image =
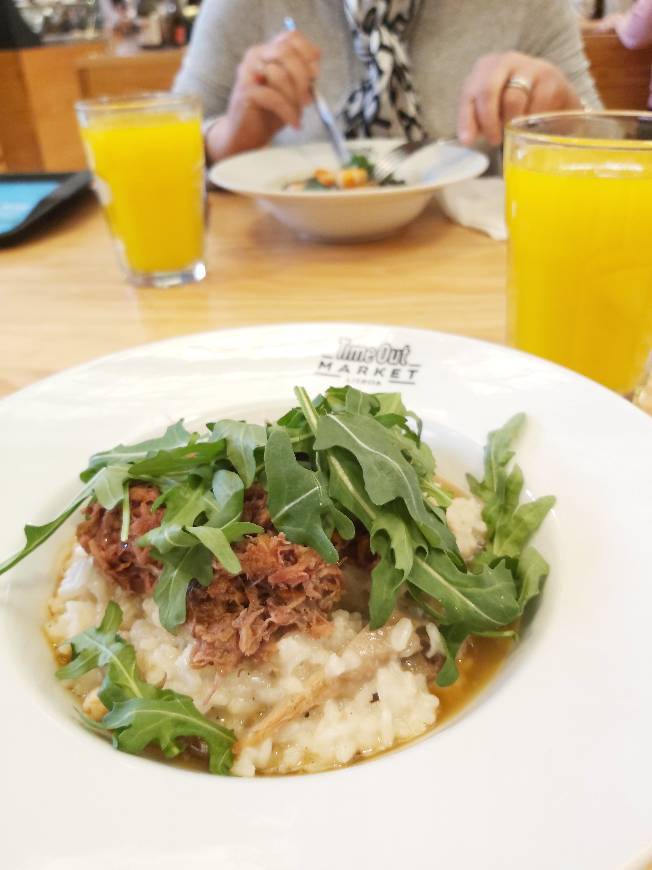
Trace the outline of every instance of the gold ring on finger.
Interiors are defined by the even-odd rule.
[[[505,89],[512,88],[520,90],[526,94],[529,98],[532,92],[533,83],[527,78],[520,76],[511,76],[505,85]]]

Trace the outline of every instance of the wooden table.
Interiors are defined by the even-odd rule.
[[[419,326],[460,333],[496,341],[503,340],[505,245],[447,222],[434,205],[402,233],[383,242],[348,246],[327,246],[301,240],[247,200],[222,193],[211,193],[207,254],[208,278],[196,285],[166,290],[129,288],[121,277],[102,216],[91,195],[21,245],[0,251],[0,296],[3,314],[0,329],[0,395],[7,394],[36,380],[71,365],[136,344],[192,332],[261,323],[315,320],[348,320]]]

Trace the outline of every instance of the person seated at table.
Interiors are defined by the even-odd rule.
[[[482,137],[492,146],[501,143],[504,122],[524,113],[581,108],[583,104],[600,105],[582,48],[576,18],[567,0],[363,0],[204,0],[175,88],[178,93],[196,93],[201,97],[206,118],[205,139],[208,162],[271,143],[290,144],[325,138],[317,115],[312,107],[312,86],[317,80],[321,91],[337,114],[346,137],[400,136],[411,139],[457,136],[467,145]],[[299,31],[283,32],[284,16],[294,16]]]

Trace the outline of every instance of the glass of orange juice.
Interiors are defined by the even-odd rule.
[[[95,188],[105,213],[122,266],[129,281],[138,286],[166,287],[201,280],[206,273],[203,257],[205,205],[204,160],[200,104],[196,98],[165,93],[152,93],[123,97],[109,97],[77,102],[76,109],[88,161],[94,176]]]
[[[518,118],[507,126],[504,155],[507,221],[509,230],[508,295],[508,339],[519,348],[565,365],[624,395],[631,395],[640,383],[652,346],[652,113],[626,112],[571,112]]]

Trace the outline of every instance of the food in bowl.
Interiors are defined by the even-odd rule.
[[[469,493],[461,492],[437,476],[434,456],[421,437],[421,423],[396,393],[365,393],[350,387],[331,387],[312,401],[304,389],[296,388],[298,405],[266,427],[239,420],[209,422],[204,433],[190,432],[178,421],[159,437],[95,454],[82,474],[83,490],[58,518],[43,526],[26,526],[26,547],[0,566],[0,574],[23,559],[83,507],[72,551],[57,584],[45,629],[59,663],[57,675],[78,699],[84,722],[124,751],[139,753],[154,745],[167,757],[194,757],[213,773],[244,775],[305,772],[334,768],[406,743],[438,725],[447,706],[463,703],[506,656],[526,607],[540,593],[549,565],[529,542],[553,504],[552,496],[520,503],[523,479],[511,446],[525,419],[519,414],[488,437],[482,481],[468,475]]]
[[[291,182],[285,185],[285,190],[297,192],[318,191],[334,191],[370,187],[404,185],[403,181],[395,179],[393,175],[378,182],[375,177],[375,166],[364,154],[353,154],[349,164],[336,170],[317,168],[309,178]]]

